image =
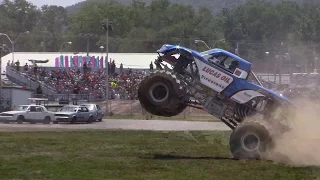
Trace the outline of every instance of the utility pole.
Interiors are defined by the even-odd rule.
[[[314,69],[317,69],[317,60],[316,53],[317,52],[313,51],[314,61]]]
[[[266,55],[268,59],[267,60],[267,74],[268,84],[270,82],[269,75],[270,70],[269,65],[270,62],[268,62],[269,60],[269,52],[265,52]]]
[[[2,70],[2,65],[1,67],[2,61],[2,53],[4,49],[4,48],[1,44],[0,47],[0,93],[2,93],[2,72],[1,74]]]
[[[87,34],[80,33],[79,35],[83,37],[86,37],[87,45],[86,52],[87,50],[87,56],[89,56],[89,50],[90,42],[89,44],[90,40],[90,37],[96,37],[97,35],[90,33],[85,33]]]
[[[109,70],[108,72],[109,64],[109,60],[108,56],[109,52],[109,30],[112,31],[113,31],[113,29],[112,22],[108,20],[110,19],[104,19],[106,20],[102,23],[102,27],[105,31],[106,35],[106,62],[105,66],[106,70],[106,112],[109,113],[108,111],[109,107],[108,105],[109,91]]]
[[[109,70],[108,72],[109,66],[109,60],[108,55],[109,51],[108,46],[109,40],[108,35],[109,37],[109,21],[110,20],[106,19],[106,46],[106,78],[107,76],[106,81],[106,111],[109,112],[108,100],[109,98]]]
[[[89,56],[89,36],[87,36],[87,56]]]
[[[277,73],[279,66],[279,55],[277,55],[275,56],[276,60],[275,67],[274,80],[274,82],[276,85]]]
[[[283,55],[280,56],[279,70],[279,84],[281,87],[282,83],[282,69]]]
[[[70,40],[69,42],[65,42],[61,43],[60,48],[60,54],[62,55],[63,46],[64,44],[68,44],[71,45],[72,43]]]
[[[46,45],[45,44],[46,40],[45,36],[43,36],[43,40],[42,44],[43,52],[47,51],[46,50]]]
[[[4,33],[0,33],[0,36],[6,36],[7,38],[10,42],[12,46],[12,50],[11,48],[12,54],[12,60],[14,63],[14,57],[15,59],[14,55],[15,49],[15,43],[22,33],[23,34],[30,34],[30,32],[29,31],[25,31],[27,32],[20,33],[15,40],[11,40],[11,39],[8,35]]]
[[[236,43],[236,47],[235,54],[238,55],[239,55],[239,42]]]

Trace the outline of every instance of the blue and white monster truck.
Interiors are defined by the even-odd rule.
[[[188,106],[203,109],[212,115],[218,118],[233,130],[230,138],[230,151],[235,159],[259,159],[273,147],[275,135],[284,132],[287,127],[286,123],[292,114],[292,109],[296,107],[284,96],[263,87],[251,69],[251,63],[227,51],[216,48],[206,51],[200,52],[180,46],[165,44],[157,51],[159,56],[155,61],[156,69],[147,76],[144,79],[139,85],[138,90],[138,99],[145,110],[153,115],[169,117],[177,115],[182,112]]]

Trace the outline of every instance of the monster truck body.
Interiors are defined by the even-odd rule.
[[[251,69],[251,63],[227,51],[220,49],[213,49],[202,52],[198,52],[184,47],[165,44],[158,51],[159,57],[154,62],[158,68],[144,79],[140,84],[138,91],[138,97],[143,107],[151,114],[163,116],[173,116],[179,114],[188,106],[204,109],[209,113],[218,118],[231,128],[233,132],[230,139],[230,147],[233,154],[236,158],[259,158],[266,148],[267,142],[272,141],[269,128],[269,124],[274,124],[286,119],[289,113],[289,108],[294,106],[289,100],[282,95],[265,88],[261,84]],[[261,144],[252,149],[245,147],[245,140],[242,136],[253,139]],[[252,121],[244,122],[245,118],[259,114],[265,121],[260,122]],[[265,143],[261,143],[262,139]],[[177,59],[176,55],[180,56]]]

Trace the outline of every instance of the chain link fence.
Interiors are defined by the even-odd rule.
[[[166,119],[166,118],[154,116],[146,112],[138,100],[111,99],[108,100],[108,105],[104,99],[98,99],[88,94],[49,94],[51,95],[34,94],[32,98],[40,98],[49,100],[47,104],[57,104],[61,105],[74,104],[92,103],[97,104],[101,107],[101,109],[112,114],[111,118],[127,118],[148,119]],[[174,117],[167,118],[168,119],[180,119],[201,120],[214,120],[214,117],[203,110],[191,107],[187,107],[183,112],[178,115]]]

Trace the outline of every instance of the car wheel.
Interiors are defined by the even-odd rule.
[[[43,124],[50,124],[51,122],[51,117],[48,116],[44,118]]]
[[[98,122],[102,122],[102,118],[100,118],[99,117]]]
[[[76,123],[76,117],[73,117],[70,122],[72,124]]]
[[[91,124],[93,121],[93,116],[90,116],[87,122],[89,124]]]
[[[18,116],[17,121],[18,124],[22,124],[25,120],[24,116]]]

